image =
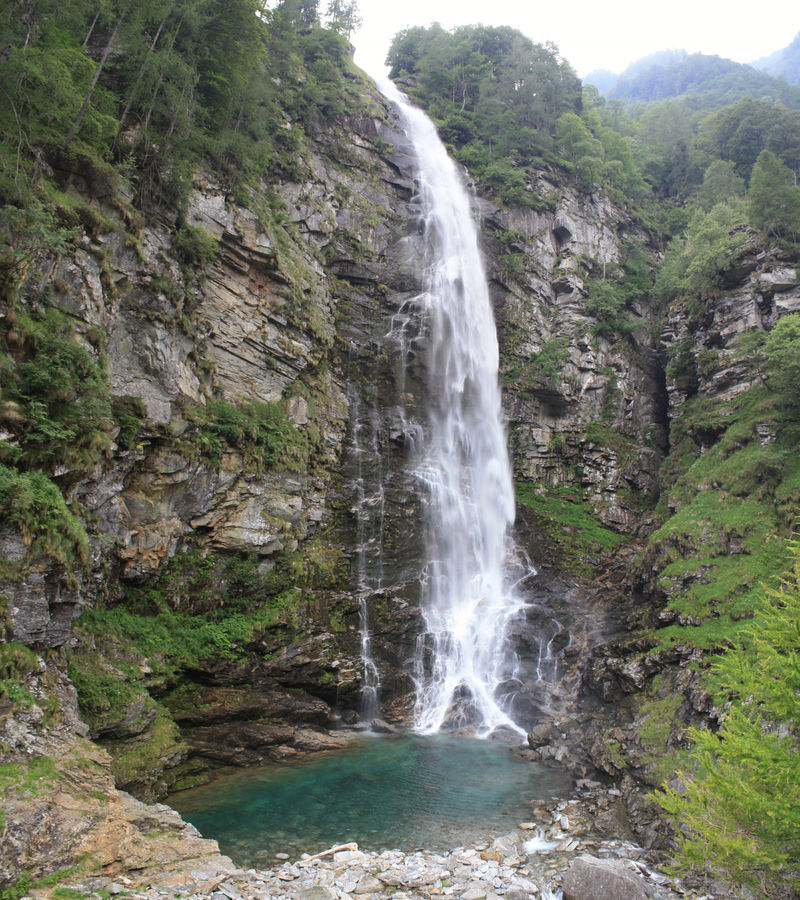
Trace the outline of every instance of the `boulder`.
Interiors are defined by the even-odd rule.
[[[652,888],[639,876],[627,869],[624,864],[616,860],[601,859],[589,856],[580,856],[575,859],[564,876],[562,888],[564,900],[648,900],[653,894]]]

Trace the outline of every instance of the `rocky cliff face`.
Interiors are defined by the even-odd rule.
[[[397,413],[396,366],[385,358],[384,337],[399,306],[419,290],[401,240],[408,228],[413,166],[404,139],[382,101],[370,98],[362,112],[322,133],[303,159],[305,182],[263,185],[263,194],[235,198],[209,173],[197,173],[182,229],[214,252],[188,250],[173,223],[139,222],[118,199],[96,196],[78,174],[58,173],[70,189],[82,192],[113,224],[82,236],[74,255],[42,260],[41,271],[25,284],[26,304],[51,304],[68,315],[79,340],[107,371],[111,395],[125,399],[138,418],[133,440],[118,440],[109,457],[71,487],[71,498],[89,527],[88,567],[70,573],[48,556],[32,558],[27,537],[6,526],[1,551],[19,574],[5,584],[8,638],[69,665],[89,728],[72,715],[70,722],[110,750],[115,783],[149,799],[162,796],[180,777],[190,782],[217,766],[251,764],[341,745],[330,733],[343,711],[358,709],[362,682],[357,592],[375,594],[371,623],[386,696],[408,690],[400,665],[413,630],[413,502],[403,473],[403,428]],[[255,462],[244,441],[221,439],[213,409],[229,413],[247,401],[281,404],[280,427],[307,452],[305,465]],[[386,483],[385,571],[387,584],[412,584],[391,594],[363,578],[365,549],[352,550],[363,531],[364,491],[376,490],[380,474]],[[205,616],[211,628],[204,646],[175,666],[168,648],[132,638],[130,615],[152,639],[154,622]],[[72,627],[81,610],[113,610],[112,621],[99,614]],[[248,592],[226,618],[222,613],[233,590]],[[237,617],[251,624],[233,640],[226,631]],[[26,748],[14,748],[7,759],[12,766],[24,759]]]
[[[741,345],[741,335],[768,332],[781,317],[800,310],[795,257],[780,250],[767,250],[753,233],[722,290],[693,304],[680,302],[669,310],[658,340],[663,350],[671,452],[660,474],[662,494],[657,512],[660,527],[639,543],[619,586],[622,603],[619,634],[598,642],[586,657],[578,715],[534,732],[530,743],[542,757],[560,756],[617,778],[618,807],[608,828],[628,827],[643,846],[669,846],[670,832],[646,794],[667,781],[676,788],[675,771],[683,765],[687,727],[717,725],[723,712],[715,706],[702,678],[708,657],[728,635],[734,635],[737,622],[750,618],[761,584],[780,572],[784,557],[778,548],[789,531],[798,500],[789,468],[779,462],[794,451],[780,414],[764,384],[764,371],[758,357]]]
[[[506,407],[511,425],[511,439],[518,475],[539,485],[577,488],[605,523],[622,532],[633,533],[642,526],[642,510],[652,505],[658,493],[657,474],[666,446],[665,400],[658,354],[650,332],[655,314],[644,293],[633,302],[634,318],[630,334],[621,336],[586,299],[592,292],[592,283],[620,271],[631,246],[647,252],[648,236],[605,196],[588,196],[543,177],[536,192],[554,198],[551,210],[487,208],[487,229],[495,238],[491,273],[503,351]]]

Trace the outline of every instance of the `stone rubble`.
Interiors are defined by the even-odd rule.
[[[276,853],[276,866],[271,870],[239,869],[202,863],[202,867],[152,874],[141,882],[120,876],[92,878],[63,885],[93,897],[125,895],[133,900],[374,900],[444,900],[562,900],[674,900],[683,897],[706,900],[650,866],[647,851],[630,842],[604,838],[593,831],[582,800],[563,800],[533,808],[532,821],[519,823],[515,831],[470,846],[439,853],[421,849],[405,852],[399,850],[365,851],[352,844],[314,856],[305,853],[294,862],[284,853]],[[612,892],[624,889],[618,896]]]

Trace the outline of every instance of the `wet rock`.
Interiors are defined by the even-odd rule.
[[[491,849],[496,855],[498,860],[505,866],[511,867],[519,865],[525,861],[527,857],[523,845],[522,839],[517,832],[513,832],[495,839],[491,845]]]
[[[370,723],[370,730],[379,734],[399,734],[401,730],[382,719],[375,718]]]

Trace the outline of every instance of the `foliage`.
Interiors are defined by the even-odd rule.
[[[281,601],[266,603],[249,613],[220,610],[213,615],[195,616],[182,612],[163,611],[156,614],[145,615],[120,607],[86,610],[79,621],[79,630],[93,636],[112,635],[135,648],[136,652],[146,658],[153,676],[172,679],[183,669],[198,667],[204,659],[238,658],[257,632],[275,624],[284,607]],[[77,687],[82,707],[92,716],[105,718],[114,711],[126,706],[142,691],[137,681],[141,677],[137,672],[111,671],[83,655],[70,663],[70,675]]]
[[[143,422],[147,416],[147,411],[144,403],[140,398],[126,395],[112,397],[111,404],[113,417],[119,428],[115,440],[118,447],[124,450],[129,450],[134,447]]]
[[[111,769],[116,785],[122,787],[143,777],[151,776],[153,772],[158,770],[164,759],[182,748],[179,729],[167,710],[160,704],[156,704],[155,719],[147,729],[147,741],[122,741],[118,743],[111,741],[104,742],[104,747],[112,756]]]
[[[71,325],[65,316],[56,309],[27,314],[13,312],[5,320],[5,344],[10,352],[5,365],[0,371],[0,385],[6,422],[24,439],[17,462],[22,465],[52,471],[58,468],[73,470],[77,477],[92,470],[103,456],[110,453],[113,427],[110,394],[105,373],[75,337]]]
[[[781,403],[793,411],[796,417],[800,412],[800,398],[797,393],[800,383],[800,314],[795,313],[781,317],[772,329],[763,338],[763,350],[768,384],[771,390],[775,391]]]
[[[792,172],[774,153],[765,149],[759,155],[753,168],[748,195],[749,213],[752,223],[776,238],[788,237],[795,241],[800,237],[800,187],[796,183]]]
[[[459,159],[470,167],[474,174],[493,186],[506,203],[525,203],[526,179],[523,171],[553,153],[557,120],[563,113],[580,109],[580,84],[572,68],[561,59],[555,46],[536,44],[510,27],[464,26],[448,32],[436,24],[429,28],[413,27],[397,34],[388,54],[391,78],[413,76],[414,84],[407,89],[442,126],[442,135],[456,148]]]
[[[228,612],[244,612],[258,607],[270,594],[278,592],[271,590],[271,574],[262,574],[259,570],[259,558],[256,554],[234,555],[218,555],[199,548],[190,548],[171,557],[154,582],[146,586],[128,589],[128,604],[130,609],[138,614],[149,615],[170,610],[196,616],[209,614],[213,617]]]
[[[83,526],[75,514],[70,511],[59,488],[43,474],[34,472],[21,472],[0,463],[0,514],[4,520],[19,528],[24,540],[30,545],[29,556],[51,556],[67,568],[86,563],[88,556],[88,540]]]
[[[735,104],[724,107],[704,118],[699,125],[697,140],[699,147],[717,158],[730,161],[734,164],[737,174],[748,180],[758,157],[763,150],[768,150],[775,154],[789,167],[796,170],[800,164],[800,111],[750,97],[745,97]]]
[[[70,658],[70,675],[78,691],[81,708],[88,721],[96,727],[119,718],[132,702],[145,695],[145,684],[175,682],[183,671],[199,667],[204,659],[241,658],[268,630],[303,627],[303,589],[338,587],[347,576],[347,564],[339,551],[314,542],[299,551],[283,555],[271,571],[261,572],[258,556],[220,556],[195,549],[172,558],[157,580],[148,586],[129,587],[125,605],[86,610],[78,620],[77,631],[86,638]],[[113,657],[130,661],[111,665],[104,660],[105,646],[109,642],[115,646]],[[148,674],[146,678],[141,674],[144,660]]]
[[[703,182],[698,191],[698,200],[703,210],[708,213],[716,205],[722,203],[729,203],[744,196],[745,190],[745,181],[736,174],[733,162],[729,160],[715,159],[707,168],[703,177]]]
[[[34,2],[21,15],[9,6],[0,11],[0,79],[6,87],[0,107],[0,200],[23,210],[39,192],[45,170],[82,172],[91,194],[107,196],[120,178],[132,181],[137,205],[146,211],[164,205],[181,208],[194,166],[204,158],[236,182],[301,163],[296,155],[305,127],[344,112],[344,71],[350,66],[346,35],[357,22],[356,3],[331,2],[328,30],[320,26],[316,1],[284,0],[271,10],[253,0],[153,0],[145,5],[116,0],[95,7],[80,0],[72,0],[55,9]]]
[[[29,273],[37,258],[44,254],[59,255],[64,253],[70,245],[75,233],[74,228],[65,226],[59,222],[53,210],[39,202],[33,202],[21,209],[9,204],[0,207],[0,297],[11,303],[15,301],[18,286]]]
[[[577,572],[589,572],[585,557],[601,552],[608,552],[629,540],[628,536],[622,535],[603,525],[590,506],[584,499],[579,488],[565,486],[542,488],[520,478],[515,484],[517,501],[535,512],[544,520],[547,531],[554,543],[559,549],[566,564]]]
[[[15,706],[26,708],[33,704],[34,697],[24,684],[28,677],[39,670],[39,660],[37,654],[29,648],[15,641],[0,642],[0,698],[4,697]]]
[[[800,501],[800,461],[794,451],[798,434],[797,414],[791,408],[782,406],[777,392],[759,384],[729,400],[714,400],[700,395],[689,399],[670,430],[671,452],[663,467],[660,510],[666,521],[649,539],[649,547],[662,555],[658,585],[669,596],[669,607],[679,617],[677,623],[657,631],[657,639],[663,644],[681,643],[713,648],[734,637],[755,608],[760,583],[777,575],[785,564],[783,539],[793,526]],[[762,444],[764,431],[772,436]]]
[[[177,256],[188,269],[195,267],[202,268],[210,264],[216,255],[219,243],[218,239],[199,226],[194,226],[184,223],[173,237],[173,248]]]
[[[800,107],[800,91],[784,81],[754,70],[751,66],[720,57],[682,51],[668,51],[638,61],[620,76],[610,92],[612,98],[634,103],[652,102],[685,95],[695,106],[717,107],[734,103],[742,97],[759,97],[766,103],[782,103],[796,108]]]
[[[310,450],[308,437],[288,419],[282,404],[251,400],[243,401],[236,405],[220,400],[211,400],[203,407],[193,407],[190,413],[199,427],[193,439],[203,455],[215,463],[219,462],[226,447],[237,450],[244,456],[246,464],[258,469],[273,468],[302,472],[308,465]]]
[[[532,354],[523,365],[515,367],[505,374],[504,383],[509,386],[513,386],[515,392],[535,391],[539,385],[541,379],[553,380],[557,379],[569,357],[568,340],[564,335],[547,339],[540,350]]]
[[[737,643],[713,664],[713,679],[720,697],[732,702],[718,733],[695,729],[691,731],[697,768],[682,777],[682,788],[664,787],[656,797],[679,826],[680,867],[703,869],[736,884],[750,886],[766,897],[783,896],[785,888],[800,888],[797,860],[800,854],[800,625],[800,542],[790,542],[791,564],[778,588],[764,589],[753,619]]]
[[[657,276],[655,290],[661,302],[667,303],[677,298],[688,298],[697,306],[702,305],[705,298],[717,295],[724,286],[727,273],[736,266],[748,241],[747,231],[741,227],[744,223],[744,214],[739,208],[725,204],[717,204],[707,214],[697,209],[683,236],[673,239]]]
[[[134,702],[143,700],[143,712],[153,705],[137,678],[133,666],[110,665],[99,653],[72,653],[68,667],[68,675],[77,692],[82,717],[91,728],[99,730],[104,724],[120,722]]]
[[[596,279],[588,282],[586,286],[587,293],[585,304],[587,312],[596,318],[597,322],[595,329],[596,333],[608,337],[618,334],[623,336],[631,334],[635,327],[635,321],[631,314],[625,310],[625,296],[619,285],[603,279]]]
[[[53,782],[58,778],[57,761],[48,756],[35,756],[24,763],[7,763],[0,765],[0,792],[5,795],[12,790],[16,793],[38,796],[46,790],[52,789]]]

